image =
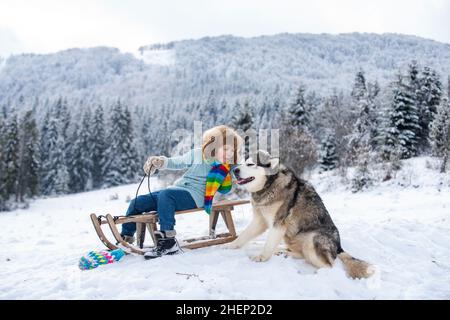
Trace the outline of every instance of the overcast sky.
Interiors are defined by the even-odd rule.
[[[411,34],[450,43],[450,0],[259,0],[119,0],[0,0],[0,54],[27,52],[47,53],[75,47],[110,46],[118,47],[123,51],[136,51],[139,46],[159,42],[228,34],[248,37],[286,32],[293,33],[300,33],[389,32]]]

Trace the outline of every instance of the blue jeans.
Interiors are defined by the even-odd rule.
[[[143,214],[141,213],[152,211],[157,211],[161,231],[174,230],[175,220],[175,211],[197,208],[196,203],[188,191],[179,189],[171,189],[169,188],[147,194],[148,195],[141,195],[131,201],[125,216]],[[122,235],[133,236],[136,231],[136,223],[124,223],[122,226]]]

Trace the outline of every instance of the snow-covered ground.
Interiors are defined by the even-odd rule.
[[[311,176],[311,181],[316,186],[341,233],[344,248],[354,256],[374,263],[378,270],[375,276],[365,280],[351,280],[345,274],[341,263],[337,261],[335,268],[316,270],[301,260],[276,256],[264,263],[253,262],[248,258],[261,250],[265,238],[264,234],[242,250],[225,250],[218,247],[187,251],[183,254],[147,261],[141,257],[128,255],[120,262],[87,271],[78,270],[78,259],[88,251],[103,248],[90,223],[89,212],[123,214],[127,207],[126,198],[134,196],[137,184],[67,196],[37,200],[28,209],[0,213],[0,224],[2,228],[0,235],[0,299],[265,299],[450,299],[450,175],[437,175],[432,159],[422,158],[408,161],[394,181],[387,182],[362,193],[353,194],[337,183],[338,177],[332,173]],[[180,238],[207,233],[208,219],[205,212],[177,217],[177,229]],[[238,231],[244,229],[251,217],[250,206],[236,208],[234,215]],[[110,200],[116,193],[119,199]],[[157,188],[155,179],[152,187]]]

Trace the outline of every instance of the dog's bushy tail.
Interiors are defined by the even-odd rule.
[[[375,270],[374,266],[362,260],[353,257],[346,252],[341,252],[338,256],[343,263],[346,271],[348,275],[352,278],[367,278],[374,274]]]

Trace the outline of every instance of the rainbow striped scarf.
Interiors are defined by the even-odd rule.
[[[232,186],[232,181],[230,172],[231,164],[223,164],[217,161],[214,161],[213,166],[207,176],[206,181],[206,185],[204,201],[204,210],[209,214],[211,213],[212,205],[214,196],[218,190],[222,194],[226,194],[231,190]]]

